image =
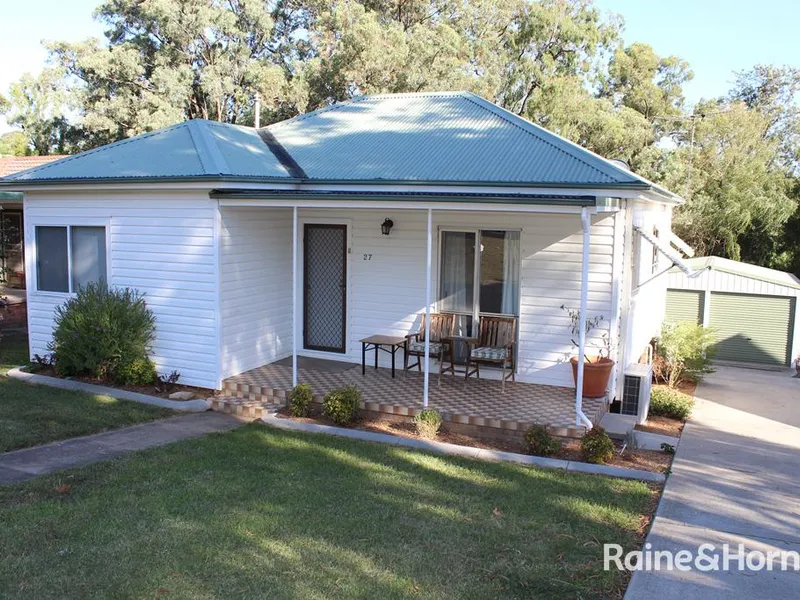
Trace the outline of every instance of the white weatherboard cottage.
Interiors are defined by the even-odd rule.
[[[610,396],[620,396],[623,368],[639,360],[663,321],[667,269],[681,262],[671,245],[683,246],[671,233],[671,212],[681,199],[635,174],[474,95],[454,92],[361,97],[258,130],[197,119],[119,142],[11,176],[2,182],[3,188],[24,193],[30,339],[30,354],[47,352],[55,308],[83,283],[104,277],[111,284],[141,290],[158,319],[152,358],[160,371],[180,370],[182,383],[216,389],[230,376],[294,355],[361,362],[361,338],[374,334],[404,335],[416,330],[425,311],[456,311],[466,332],[488,313],[518,317],[517,381],[573,387],[569,356],[576,354],[563,305],[580,310],[583,318],[603,315],[601,324],[584,343],[589,354],[604,332],[609,332],[617,365]],[[574,418],[581,423],[581,397],[576,393]],[[418,401],[428,398],[428,376]],[[393,223],[388,235],[381,230],[387,219]]]

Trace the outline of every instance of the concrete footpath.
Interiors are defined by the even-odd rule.
[[[707,376],[697,388],[697,404],[691,421],[687,424],[652,528],[646,541],[651,551],[687,549],[696,555],[701,544],[713,544],[715,549],[710,556],[722,556],[722,545],[727,543],[735,555],[741,542],[747,552],[800,551],[800,380],[785,372],[771,372],[720,366],[716,372]],[[739,570],[735,560],[728,571],[636,571],[624,598],[697,599],[744,599],[797,597],[800,586],[800,571],[781,571],[779,562],[773,562],[773,570]]]
[[[22,482],[43,475],[70,468],[78,467],[118,457],[132,452],[201,436],[209,433],[233,429],[243,424],[232,416],[213,412],[207,412],[169,418],[87,436],[64,440],[30,448],[0,454],[0,485]]]

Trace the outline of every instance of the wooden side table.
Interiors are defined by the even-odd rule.
[[[362,376],[366,375],[365,374],[366,352],[373,349],[375,353],[374,368],[378,369],[378,351],[383,351],[391,354],[391,365],[392,378],[395,378],[395,355],[398,348],[403,347],[404,355],[407,350],[407,338],[403,336],[377,335],[373,335],[360,340],[362,347]]]

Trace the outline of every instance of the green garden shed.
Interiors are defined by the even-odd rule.
[[[717,341],[716,361],[749,364],[767,367],[786,367],[792,364],[800,351],[800,319],[798,313],[798,297],[800,293],[800,280],[792,274],[718,257],[698,257],[686,261],[693,271],[702,272],[690,278],[676,268],[669,273],[665,321],[670,322],[695,322],[714,329]]]

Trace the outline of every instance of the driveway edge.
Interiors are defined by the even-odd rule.
[[[109,396],[115,398],[185,412],[204,412],[210,409],[212,403],[204,399],[184,401],[176,401],[129,391],[77,381],[29,373],[21,370],[21,366],[8,371],[7,377],[30,384],[47,386],[62,389]]]
[[[654,483],[662,483],[667,479],[663,474],[641,470],[603,465],[599,465],[493,450],[484,449],[441,442],[407,438],[385,434],[312,423],[303,423],[277,417],[274,413],[262,417],[261,421],[272,427],[288,431],[324,434],[370,442],[428,451],[451,456],[458,456],[493,462],[507,462],[542,468],[636,480]]]

